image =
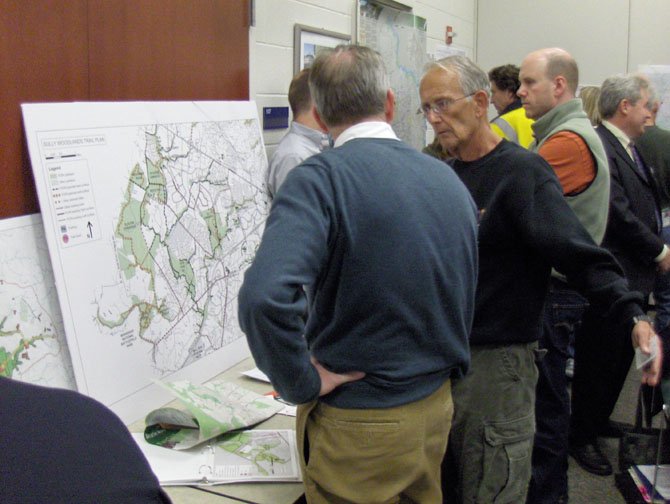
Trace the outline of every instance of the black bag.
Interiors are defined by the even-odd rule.
[[[620,492],[627,504],[646,504],[646,502],[642,496],[640,491],[636,483],[627,471],[615,474],[615,485]]]
[[[624,433],[619,444],[619,471],[624,472],[633,465],[655,465],[659,456],[659,463],[664,464],[670,463],[670,435],[661,436],[660,428],[652,428],[652,419],[654,414],[660,410],[655,403],[657,398],[661,396],[660,387],[650,387],[646,385],[642,385],[639,392],[634,429]],[[659,453],[659,440],[663,441]]]

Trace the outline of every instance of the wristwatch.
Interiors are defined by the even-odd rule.
[[[643,321],[649,323],[653,328],[653,322],[652,318],[647,315],[641,315],[637,316],[634,316],[632,320],[633,322],[633,326],[635,326],[638,322],[642,322]]]

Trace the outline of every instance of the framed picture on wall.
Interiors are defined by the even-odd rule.
[[[304,68],[309,67],[320,50],[324,48],[332,48],[341,44],[350,43],[352,36],[297,24],[294,26],[294,75]]]

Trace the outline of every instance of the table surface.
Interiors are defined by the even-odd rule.
[[[229,484],[201,487],[169,486],[164,488],[175,504],[219,504],[244,502],[254,504],[294,504],[303,494],[303,483],[263,483],[245,483]],[[242,386],[247,389],[260,394],[265,394],[273,389],[270,384],[249,378],[240,373],[255,368],[254,360],[249,357],[231,368],[212,379],[223,379]],[[261,429],[280,429],[295,428],[295,418],[278,414],[254,427]],[[140,420],[129,425],[130,432],[142,432],[144,428],[144,421]],[[174,400],[168,406],[179,407],[179,400]]]

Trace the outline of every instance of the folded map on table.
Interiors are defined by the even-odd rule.
[[[271,397],[263,396],[226,381],[218,380],[201,385],[197,385],[187,381],[157,382],[175,395],[186,408],[186,411],[168,407],[152,411],[145,419],[146,426],[144,436],[147,442],[164,447],[180,450],[187,449],[230,431],[247,428],[269,418],[282,409],[283,405]]]

